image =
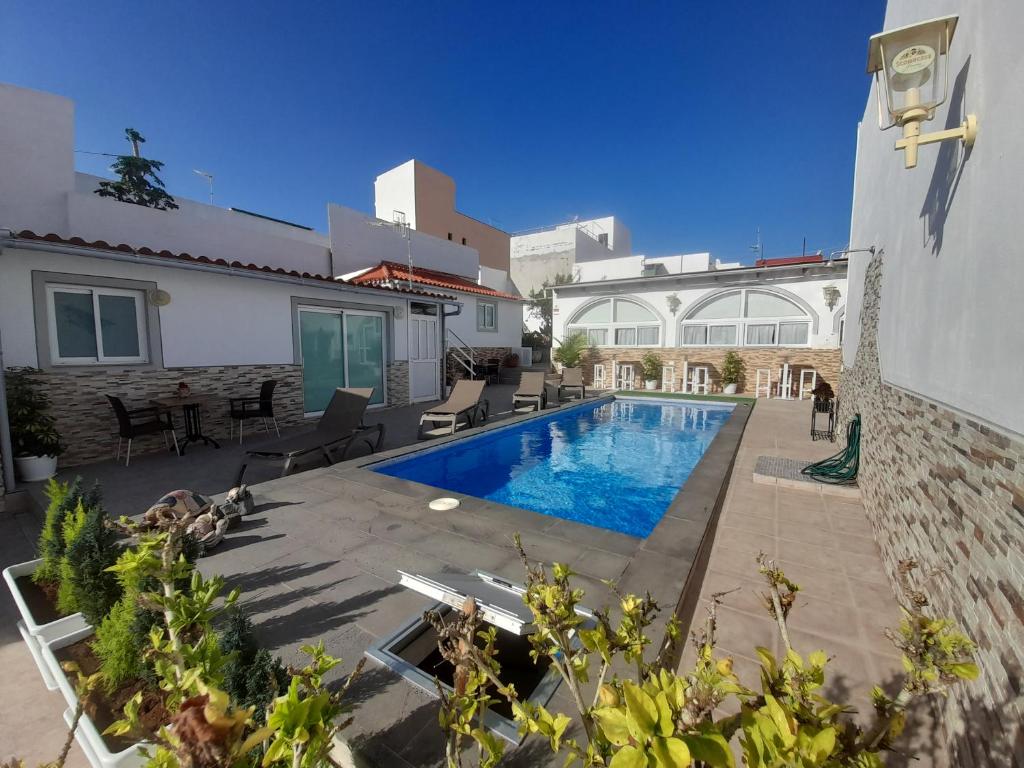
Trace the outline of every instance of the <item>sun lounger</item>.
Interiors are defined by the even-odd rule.
[[[367,426],[363,422],[365,411],[373,392],[372,388],[351,389],[337,388],[314,430],[301,434],[289,436],[246,452],[234,484],[240,486],[247,466],[253,460],[283,463],[281,477],[287,476],[300,460],[320,454],[329,465],[345,458],[349,449],[358,440],[365,440],[371,451],[379,450],[383,441],[385,430],[383,423]],[[372,441],[369,436],[376,432],[376,440]]]
[[[547,396],[545,388],[545,374],[542,370],[537,372],[522,372],[520,386],[513,395],[513,410],[518,409],[522,404],[533,406],[535,410],[543,410],[547,404]]]
[[[447,401],[424,412],[421,417],[418,432],[418,439],[423,439],[428,436],[423,426],[428,423],[432,424],[431,430],[442,429],[436,426],[442,424],[446,434],[454,434],[458,427],[459,420],[464,418],[469,427],[474,427],[478,414],[484,422],[489,414],[489,401],[482,396],[486,381],[480,380],[459,380],[455,384]]]
[[[565,368],[562,372],[562,381],[558,388],[558,395],[560,400],[563,390],[579,390],[580,395],[580,399],[585,398],[585,387],[581,368]]]

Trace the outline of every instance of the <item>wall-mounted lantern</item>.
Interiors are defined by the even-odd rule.
[[[673,293],[666,297],[666,301],[668,305],[670,313],[674,316],[678,310],[681,303],[680,299],[678,298],[677,294]]]
[[[977,117],[969,114],[960,127],[926,134],[921,133],[921,123],[933,119],[936,108],[945,102],[948,94],[948,52],[958,20],[958,15],[950,15],[876,34],[870,38],[867,71],[875,76],[880,128],[884,130],[899,124],[903,129],[903,138],[895,143],[895,149],[905,151],[905,168],[916,167],[918,145],[958,139],[966,146],[973,146],[977,132]],[[881,105],[883,90],[885,95],[886,109]]]
[[[839,288],[833,285],[828,285],[823,288],[823,292],[824,300],[830,311],[833,310],[842,295]]]

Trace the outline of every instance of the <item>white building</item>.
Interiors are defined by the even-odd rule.
[[[592,381],[626,389],[641,385],[640,359],[649,351],[659,355],[666,369],[659,378],[659,386],[676,391],[683,389],[686,372],[706,368],[707,391],[717,391],[721,385],[720,369],[726,353],[735,350],[745,362],[746,371],[739,390],[753,393],[759,368],[764,382],[771,378],[777,394],[780,368],[788,374],[794,391],[799,390],[801,371],[807,371],[807,381],[825,381],[837,387],[840,369],[840,348],[845,310],[841,297],[846,293],[846,259],[825,260],[821,255],[759,261],[757,266],[718,268],[707,254],[676,258],[687,271],[582,281],[554,288],[553,333],[557,343],[576,333],[585,333],[591,345],[584,374]],[[614,382],[613,371],[624,371]]]
[[[906,169],[903,151],[893,151],[901,129],[880,130],[877,84],[872,83],[859,126],[851,227],[848,318],[843,350],[845,367],[840,394],[844,422],[859,413],[862,421],[859,484],[866,509],[894,585],[903,559],[916,558],[934,616],[950,616],[978,645],[979,679],[958,685],[935,705],[945,711],[937,728],[927,731],[935,755],[958,767],[1021,765],[1024,725],[1024,421],[1019,382],[1024,381],[1024,272],[1021,261],[1020,213],[1024,208],[1024,95],[1019,37],[1024,25],[1024,4],[1015,2],[889,0],[882,32],[950,14],[960,14],[947,55],[938,45],[927,74],[942,92],[948,71],[948,91],[931,119],[920,124],[921,135],[957,128],[973,113],[978,121],[977,141],[968,149],[957,139],[919,146],[917,167]],[[890,119],[882,95],[882,118]],[[889,43],[894,56],[902,47]]]
[[[117,395],[131,406],[146,405],[151,397],[170,394],[179,380],[218,398],[253,394],[263,378],[278,378],[283,423],[318,415],[335,386],[374,386],[374,407],[437,399],[443,394],[445,353],[453,328],[469,345],[486,340],[488,354],[520,351],[519,297],[481,284],[482,271],[499,279],[506,273],[481,265],[477,249],[413,230],[397,231],[390,223],[337,205],[328,206],[329,234],[252,214],[176,198],[179,210],[160,211],[94,195],[99,179],[74,170],[73,104],[67,98],[0,84],[0,278],[0,338],[5,365],[39,367],[55,404],[59,429],[69,448],[62,461],[69,464],[107,456],[116,440],[113,416],[103,394]],[[444,285],[402,282],[359,285],[338,277],[392,263],[407,265],[411,253],[415,269],[441,271],[449,276]],[[227,434],[226,404],[216,403],[207,417],[214,432]]]

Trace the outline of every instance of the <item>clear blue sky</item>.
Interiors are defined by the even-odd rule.
[[[217,202],[325,229],[328,200],[371,212],[374,176],[414,156],[456,178],[459,209],[510,231],[614,213],[632,229],[635,251],[651,255],[706,250],[723,259],[749,259],[756,225],[761,226],[768,256],[799,254],[804,236],[810,248],[840,248],[848,238],[856,123],[863,113],[870,79],[864,73],[867,38],[883,25],[884,0],[759,2],[536,3],[532,2],[285,2],[54,3],[43,0],[7,0],[0,57],[0,81],[59,93],[76,100],[77,149],[124,152],[123,129],[129,125],[144,133],[146,155],[166,162],[164,178],[170,193],[204,200],[205,184],[191,169],[203,168],[216,174]],[[110,159],[78,154],[78,169],[103,174]]]

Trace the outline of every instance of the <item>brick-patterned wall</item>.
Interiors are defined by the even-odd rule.
[[[799,368],[810,368],[818,371],[818,382],[827,381],[835,390],[838,386],[842,352],[838,349],[785,348],[707,347],[703,348],[663,348],[654,350],[665,364],[675,363],[676,389],[680,390],[684,357],[692,365],[708,366],[713,392],[720,392],[722,388],[721,369],[726,354],[730,351],[736,352],[744,362],[744,370],[737,391],[753,394],[757,368],[771,368],[773,383],[786,357],[791,367],[794,385],[799,386]],[[592,348],[585,355],[583,365],[584,378],[588,385],[592,383],[593,365],[604,363],[606,378],[611,376],[613,358],[620,363],[628,363],[634,366],[635,388],[643,388],[640,360],[647,349],[603,348]]]
[[[410,404],[410,392],[409,365],[408,361],[393,361],[387,367],[387,390],[389,406],[401,406]]]
[[[502,359],[514,349],[506,347],[477,347],[472,349],[474,364],[483,364],[489,359]],[[454,354],[450,348],[446,355],[446,369],[447,381],[451,382],[468,377],[468,372],[455,358]],[[466,351],[469,349],[462,348]]]
[[[861,316],[861,334],[855,364],[844,372],[840,389],[841,425],[860,412],[862,421],[860,485],[864,502],[892,579],[899,559],[913,557],[920,561],[923,573],[936,572],[926,589],[938,614],[954,617],[978,644],[981,675],[976,682],[959,685],[948,701],[939,701],[941,732],[936,735],[937,749],[950,751],[949,764],[1024,766],[1024,489],[1024,441],[880,381],[877,329],[881,300],[882,255],[876,255],[867,270]]]
[[[44,372],[36,375],[52,401],[58,429],[67,449],[60,459],[60,466],[70,466],[113,457],[117,444],[117,424],[112,410],[104,395],[108,393],[120,397],[128,408],[148,406],[150,398],[175,395],[178,382],[185,381],[194,393],[211,394],[215,399],[202,410],[204,433],[219,440],[228,438],[229,426],[227,397],[257,395],[262,381],[273,378],[279,380],[274,397],[275,414],[280,426],[299,424],[303,419],[301,365],[250,365],[163,369],[153,370],[115,369]],[[163,436],[153,435],[133,441],[133,454],[164,448]],[[185,433],[181,409],[174,409],[173,415],[179,438]],[[256,428],[250,421],[246,429]]]

